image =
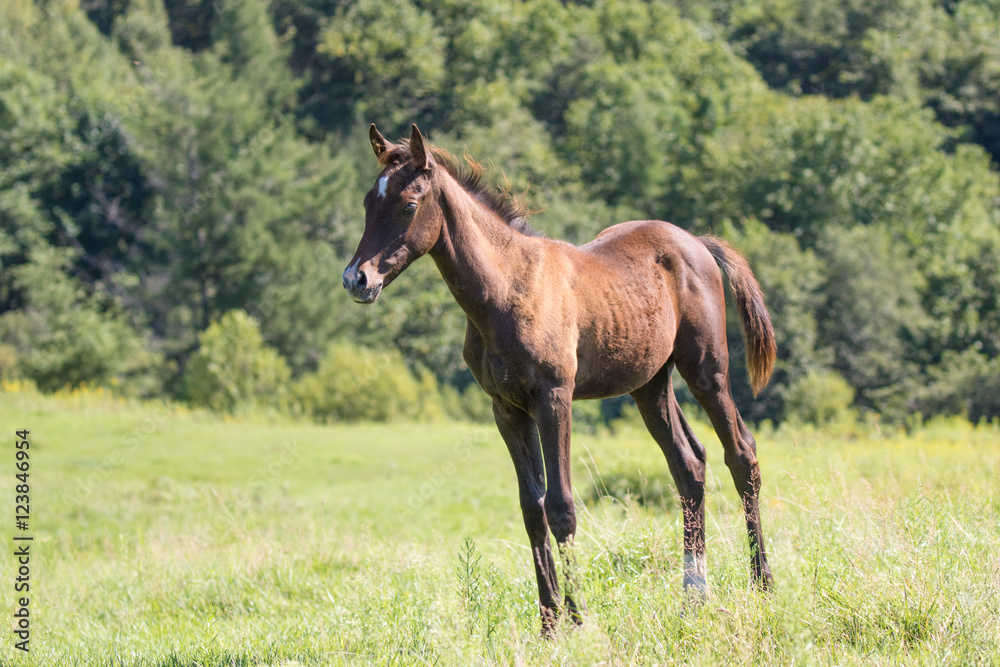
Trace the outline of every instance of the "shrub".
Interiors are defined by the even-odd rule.
[[[845,379],[834,371],[824,370],[811,370],[791,383],[785,395],[785,418],[792,423],[808,423],[820,426],[855,423],[856,415],[852,405],[854,398],[854,389]]]
[[[916,404],[924,414],[964,415],[973,422],[992,419],[1000,416],[1000,357],[992,357],[971,348],[961,352],[947,351],[943,356],[941,364],[930,369],[928,384],[916,392]]]
[[[284,407],[290,375],[289,367],[276,350],[265,344],[255,320],[241,310],[233,310],[224,315],[199,335],[200,347],[188,362],[184,380],[186,395],[191,402],[219,410],[232,412],[253,407]]]
[[[316,372],[302,378],[295,386],[294,394],[303,412],[320,422],[352,421],[358,420],[385,421],[406,418],[435,418],[443,414],[436,382],[430,372],[421,372],[419,380],[408,370],[399,351],[394,348],[378,350],[358,346],[346,341],[334,341],[329,347]]]
[[[153,395],[160,391],[165,368],[162,356],[150,350],[147,335],[134,327],[119,300],[90,287],[66,273],[71,254],[49,248],[34,251],[29,262],[11,269],[15,284],[25,301],[25,307],[0,314],[0,339],[6,348],[2,353],[3,373],[34,381],[42,391],[51,392],[67,386],[91,385],[135,388],[134,394]]]
[[[574,430],[584,433],[593,434],[597,432],[599,428],[605,426],[605,420],[601,408],[601,401],[597,400],[588,400],[584,401],[575,401],[572,405],[572,425]]]
[[[666,472],[662,470],[651,477],[646,476],[638,467],[630,467],[618,466],[607,472],[599,473],[592,481],[589,488],[582,496],[587,504],[595,504],[605,498],[613,499],[625,504],[634,502],[640,505],[664,508],[676,508],[677,491]]]
[[[4,343],[0,343],[0,380],[15,380],[18,376],[18,363],[17,350],[12,346]]]
[[[440,394],[445,411],[448,417],[454,419],[479,423],[493,423],[492,399],[482,390],[476,382],[472,382],[461,389],[445,384],[440,387]]]

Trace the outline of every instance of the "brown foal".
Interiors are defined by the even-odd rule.
[[[733,403],[729,383],[722,266],[737,300],[753,389],[757,393],[769,380],[776,354],[774,334],[760,288],[745,260],[720,238],[696,237],[665,221],[633,221],[612,226],[582,247],[533,235],[516,203],[483,182],[482,168],[472,161],[462,170],[446,153],[427,144],[414,124],[409,142],[388,143],[372,124],[369,139],[383,170],[365,198],[366,229],[344,276],[344,287],[357,302],[368,304],[415,259],[429,253],[468,320],[463,355],[480,387],[492,398],[496,424],[509,449],[517,475],[521,508],[533,555],[544,632],[550,632],[562,606],[579,623],[583,606],[576,594],[570,550],[577,525],[570,476],[571,401],[631,394],[651,435],[663,451],[680,496],[684,513],[684,588],[699,597],[707,592],[705,549],[705,448],[693,433],[675,397],[670,379],[675,366],[707,413],[724,447],[726,461],[743,501],[754,581],[765,589],[772,582],[761,528],[758,498],[761,483],[755,441]],[[566,560],[567,592],[561,605],[549,530]]]

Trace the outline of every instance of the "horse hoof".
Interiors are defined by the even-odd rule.
[[[577,603],[574,599],[569,596],[566,596],[565,601],[565,605],[569,618],[575,625],[579,626],[583,624],[584,620],[583,613],[586,612],[586,605],[582,603]]]
[[[704,573],[704,568],[703,564],[701,568],[687,567],[685,569],[683,580],[683,590],[686,598],[693,600],[704,601],[708,596],[708,588],[707,579]]]

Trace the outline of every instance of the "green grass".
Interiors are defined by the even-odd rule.
[[[28,658],[15,651],[9,631],[0,650],[2,664],[96,665],[481,664],[1000,664],[1000,429],[990,426],[973,429],[960,421],[933,424],[911,436],[769,432],[757,433],[764,481],[762,513],[778,590],[767,596],[748,587],[748,554],[738,503],[716,439],[702,426],[696,427],[709,449],[708,557],[711,597],[701,610],[685,610],[681,596],[681,524],[664,460],[641,428],[574,437],[575,482],[579,511],[577,555],[588,616],[583,628],[562,628],[553,641],[540,640],[535,585],[519,511],[513,469],[494,427],[452,423],[322,426],[274,419],[232,421],[167,405],[136,404],[87,393],[53,398],[19,390],[0,394],[0,420],[12,445],[15,429],[31,429],[32,558],[32,646]],[[13,609],[13,446],[9,446],[0,481],[4,506],[1,597],[8,623]]]

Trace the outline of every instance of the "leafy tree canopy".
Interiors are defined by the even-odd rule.
[[[95,0],[88,2],[0,2],[0,339],[3,376],[27,376],[48,390],[75,383],[115,384],[137,393],[186,397],[225,409],[277,392],[322,419],[346,416],[323,392],[355,355],[382,354],[410,368],[394,380],[402,395],[437,392],[474,407],[460,353],[464,320],[430,262],[418,262],[370,309],[356,308],[340,291],[340,274],[362,231],[362,199],[376,172],[364,129],[372,120],[395,135],[416,121],[439,145],[492,163],[493,177],[523,191],[537,226],[552,236],[584,243],[609,224],[631,218],[669,219],[695,233],[723,233],[748,255],[768,297],[778,338],[779,360],[773,382],[757,401],[750,401],[734,317],[730,325],[733,387],[747,418],[830,420],[868,410],[899,421],[911,414],[965,413],[971,419],[1000,417],[994,387],[1000,343],[1000,9],[995,0],[841,0],[818,4],[800,0],[626,1],[621,2],[358,0]],[[231,379],[215,360],[237,352],[268,369]],[[251,348],[227,347],[222,329],[254,331]]]

